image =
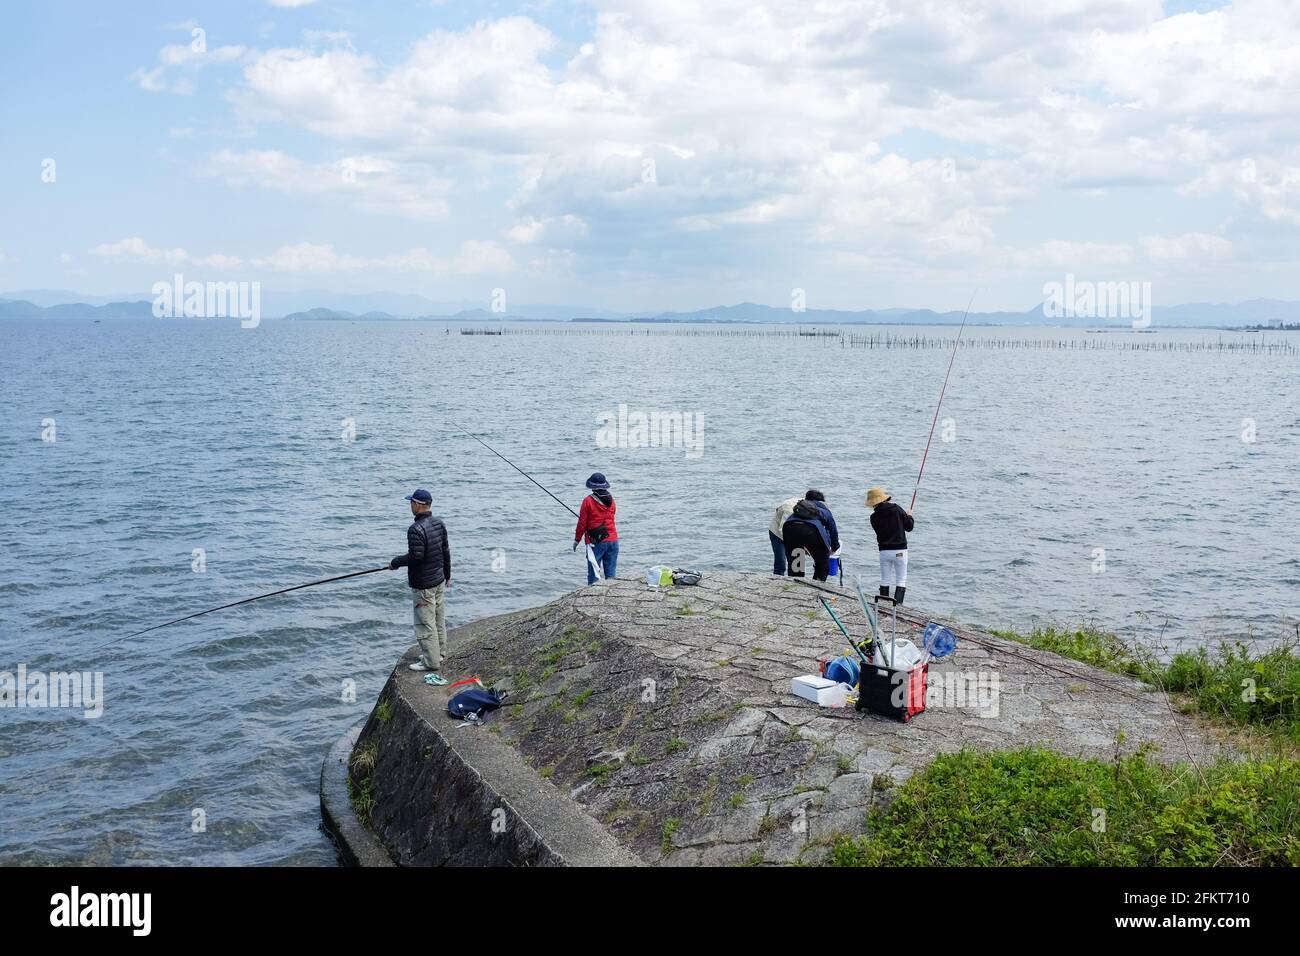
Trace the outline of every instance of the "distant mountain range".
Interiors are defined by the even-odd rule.
[[[583,307],[537,304],[516,306],[506,313],[495,313],[468,302],[438,302],[419,296],[394,293],[346,294],[318,291],[302,293],[262,293],[262,316],[297,321],[386,321],[413,320],[456,322],[535,321],[697,323],[946,325],[960,323],[962,312],[899,308],[854,311],[811,309],[802,312],[752,303],[713,307],[696,311],[630,314]],[[83,320],[152,319],[151,295],[89,296],[57,290],[24,290],[0,294],[0,319]],[[1300,301],[1257,299],[1237,304],[1196,303],[1154,308],[1154,326],[1227,328],[1300,322]],[[1128,320],[1046,318],[1040,305],[1025,311],[971,312],[971,324],[996,325],[1039,325],[1077,327],[1128,327]]]
[[[420,295],[385,292],[359,293],[338,293],[325,290],[311,290],[291,292],[273,291],[263,288],[261,292],[262,315],[269,318],[278,318],[323,308],[355,317],[378,313],[404,318],[431,316],[444,317],[475,310],[483,305],[483,300],[433,300]],[[0,300],[23,301],[42,308],[74,304],[105,306],[125,303],[152,302],[153,296],[147,292],[125,293],[103,296],[90,295],[64,290],[31,289],[0,293]],[[508,318],[566,320],[577,315],[588,315],[606,318],[625,318],[624,313],[579,306],[536,304],[522,304],[512,309]]]

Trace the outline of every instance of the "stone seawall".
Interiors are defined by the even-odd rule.
[[[954,658],[932,667],[932,684],[962,686],[948,678],[996,675],[997,702],[938,698],[909,724],[848,709],[821,709],[790,694],[790,678],[817,670],[817,658],[844,652],[845,642],[818,600],[828,596],[855,639],[870,632],[855,598],[831,588],[757,574],[712,573],[699,586],[652,589],[625,579],[584,588],[541,608],[486,620],[454,631],[445,676],[474,676],[511,694],[485,727],[468,726],[445,715],[446,690],[428,686],[400,662],[359,736],[350,764],[353,792],[374,798],[366,825],[393,861],[405,865],[678,865],[815,863],[824,859],[838,836],[863,832],[867,810],[942,751],[1045,745],[1070,754],[1106,758],[1148,743],[1157,759],[1210,758],[1223,747],[1202,724],[1173,712],[1163,696],[1140,682],[983,634],[962,644]],[[898,635],[919,641],[922,618],[899,622]]]

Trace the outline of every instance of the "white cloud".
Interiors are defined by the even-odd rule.
[[[386,271],[429,273],[437,277],[502,274],[516,270],[516,265],[508,252],[492,241],[469,240],[463,243],[450,258],[439,257],[422,248],[414,248],[403,252],[376,258],[361,257],[337,252],[331,244],[303,243],[281,247],[266,258],[254,260],[251,264],[254,268],[278,272],[331,272]]]
[[[450,257],[438,257],[422,247],[380,257],[367,257],[337,251],[333,245],[305,242],[281,246],[265,257],[247,258],[217,253],[205,256],[196,256],[181,248],[164,249],[152,247],[139,237],[129,237],[116,242],[97,245],[89,250],[92,255],[109,262],[181,268],[203,268],[226,272],[237,270],[288,273],[332,273],[382,270],[429,273],[437,277],[500,274],[516,271],[517,265],[506,249],[491,241],[471,240],[463,242]]]
[[[1186,185],[1182,194],[1194,196],[1225,193],[1233,197],[1242,207],[1250,210],[1267,222],[1290,226],[1300,226],[1300,149],[1293,145],[1283,153],[1269,156],[1252,156],[1213,164],[1207,168],[1204,174]]]
[[[1186,262],[1205,263],[1216,260],[1230,259],[1233,255],[1233,244],[1228,240],[1215,235],[1196,232],[1172,236],[1143,236],[1138,241],[1138,247],[1148,260],[1157,264],[1165,264]]]
[[[543,219],[528,217],[519,221],[505,233],[506,238],[513,243],[528,244],[537,242],[545,236],[550,241],[569,241],[587,236],[587,225],[582,219],[571,214],[565,214],[560,216]]]
[[[428,221],[445,220],[448,209],[445,195],[451,188],[451,181],[436,178],[417,167],[408,167],[378,156],[362,155],[350,156],[328,163],[310,164],[277,150],[252,150],[241,153],[227,149],[219,152],[200,168],[200,174],[221,178],[232,186],[251,186],[293,194],[316,197],[331,196],[341,198],[362,211]]]
[[[1300,228],[1300,127],[1293,118],[1300,91],[1300,8],[1283,0],[1239,0],[1219,10],[1164,16],[1160,0],[976,0],[957,6],[930,0],[777,0],[757,8],[737,0],[597,0],[593,34],[576,48],[524,15],[428,33],[393,60],[353,48],[352,37],[307,33],[299,47],[225,53],[243,72],[230,96],[240,119],[266,132],[312,133],[337,161],[307,162],[273,149],[218,153],[203,170],[234,185],[342,201],[375,214],[447,220],[448,197],[487,182],[474,217],[513,246],[529,246],[528,266],[603,275],[644,269],[677,278],[738,274],[737,255],[750,255],[750,272],[763,272],[762,255],[832,269],[854,283],[865,265],[925,283],[957,272],[1015,276],[1047,269],[1166,269],[1190,275],[1206,264],[1249,261],[1247,227],[1260,222],[1288,232],[1290,255]],[[1166,193],[1226,199],[1232,206],[1163,236],[1132,212],[1133,200],[1168,204]],[[505,267],[503,248],[485,246],[440,259],[412,249],[411,267],[433,272],[479,261]],[[164,86],[182,81],[198,66],[184,48],[160,55],[157,77],[136,80]],[[284,262],[385,263],[392,256],[350,258],[325,247],[285,247]],[[1086,231],[1056,208],[1082,198],[1112,215],[1113,230],[1099,214]],[[1253,180],[1239,175],[1246,157],[1257,164]]]
[[[244,46],[222,46],[211,49],[198,45],[197,40],[189,44],[174,44],[163,47],[159,52],[157,64],[150,69],[139,68],[130,75],[130,79],[147,92],[169,92],[181,94],[194,93],[194,77],[201,69],[209,66],[234,63],[244,58],[250,51]]]
[[[238,257],[218,254],[207,256],[194,256],[183,248],[162,249],[149,246],[144,240],[138,237],[128,237],[116,242],[97,245],[88,250],[93,255],[107,261],[176,267],[191,266],[227,270],[240,268],[244,261]]]

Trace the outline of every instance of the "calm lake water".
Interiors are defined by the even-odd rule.
[[[449,596],[449,624],[541,603],[584,583],[582,557],[571,553],[573,518],[455,426],[471,429],[576,508],[592,470],[607,473],[619,503],[620,577],[657,565],[770,571],[767,524],[775,504],[812,486],[823,489],[841,527],[847,571],[874,583],[875,550],[862,498],[878,483],[908,501],[948,357],[943,349],[846,349],[833,339],[696,334],[464,336],[429,323],[265,323],[249,331],[230,321],[0,326],[0,670],[103,670],[107,697],[99,720],[71,710],[0,709],[0,862],[332,863],[333,849],[318,828],[317,775],[325,749],[369,709],[399,653],[412,641],[405,575],[386,572],[225,611],[96,650],[107,641],[173,617],[312,579],[380,565],[404,547],[409,491],[428,487],[451,533],[455,585]],[[1230,353],[966,348],[959,354],[941,418],[917,504],[908,599],[934,614],[992,627],[1088,621],[1170,647],[1234,637],[1270,642],[1294,633],[1300,612],[1300,360],[1293,356]],[[702,415],[703,448],[597,448],[598,417],[620,407]],[[966,337],[1162,342],[1247,341],[1259,336],[1206,332],[1088,335],[1079,330],[967,328]],[[856,333],[953,336],[956,329],[856,329]]]

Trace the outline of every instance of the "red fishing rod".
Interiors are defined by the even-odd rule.
[[[973,292],[964,313],[957,338],[954,343],[953,351],[949,362],[932,422],[910,505],[908,509],[909,513],[913,510],[919,487],[924,470],[935,427],[953,365],[964,329],[975,294]]]

